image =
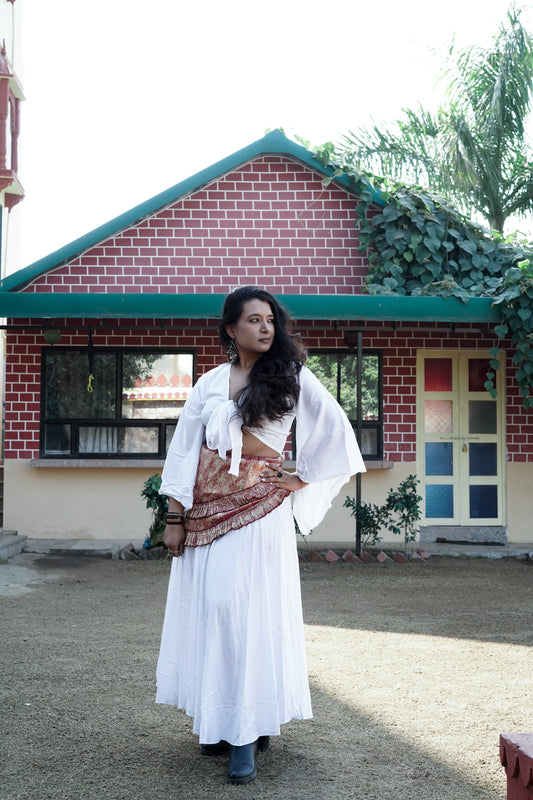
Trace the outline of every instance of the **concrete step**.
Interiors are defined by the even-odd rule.
[[[27,536],[19,536],[16,531],[10,531],[0,530],[0,559],[6,559],[22,552],[27,541]]]
[[[87,556],[117,556],[121,549],[132,543],[136,549],[141,548],[143,543],[136,540],[127,539],[123,540],[74,540],[29,538],[25,544],[24,549],[25,553],[30,553],[44,555],[64,555]]]

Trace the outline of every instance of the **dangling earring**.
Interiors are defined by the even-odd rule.
[[[230,339],[229,343],[227,347],[227,355],[229,360],[233,365],[238,359],[238,350],[234,339]]]

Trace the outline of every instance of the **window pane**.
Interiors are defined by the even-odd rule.
[[[91,384],[92,391],[88,391],[90,371],[88,353],[83,351],[55,351],[45,353],[45,416],[50,419],[67,418],[91,418],[114,419],[116,410],[116,358],[114,353],[94,353],[92,368],[94,377]]]
[[[497,433],[497,406],[496,401],[469,401],[469,433],[474,434],[493,434]]]
[[[472,485],[470,488],[470,518],[497,518],[498,514],[497,501],[497,486],[493,485]]]
[[[425,443],[425,461],[426,465],[425,472],[426,475],[453,475],[453,442],[443,442],[439,443]]]
[[[339,358],[339,401],[349,419],[352,420],[357,420],[357,359],[355,355],[350,354]]]
[[[315,354],[307,357],[306,365],[335,398],[337,400],[339,400],[338,388],[338,359],[336,355],[332,354]]]
[[[485,391],[484,383],[487,381],[487,372],[494,372],[490,367],[488,359],[468,359],[468,375],[469,391]],[[495,373],[493,380],[495,387],[497,374]]]
[[[165,454],[167,454],[173,436],[177,425],[170,424],[165,426]]]
[[[426,518],[453,518],[453,485],[426,485]]]
[[[44,451],[46,455],[70,455],[71,451],[71,430],[70,425],[54,424],[45,426],[45,434]]]
[[[448,434],[452,434],[452,402],[447,400],[425,400],[425,412],[424,416],[425,424],[425,432],[433,434],[437,433]]]
[[[365,428],[367,427],[361,429],[361,441],[359,442],[360,449],[363,456],[368,456],[379,457],[379,443],[378,432],[376,428]]]
[[[192,354],[124,353],[122,359],[122,414],[123,418],[146,419],[165,419],[178,417],[192,386],[193,358]]]
[[[315,354],[308,357],[306,365],[339,402],[350,420],[354,422],[357,418],[357,356],[351,353],[346,354]],[[362,419],[367,421],[380,420],[379,356],[370,355],[363,355],[362,373]]]
[[[471,476],[486,475],[497,475],[497,443],[471,443],[469,446],[469,473]]]
[[[424,387],[426,392],[433,391],[452,391],[452,359],[446,358],[426,358],[424,361]]]
[[[84,426],[79,429],[79,454],[158,454],[158,427],[153,427]]]

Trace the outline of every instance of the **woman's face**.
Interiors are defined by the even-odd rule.
[[[241,315],[235,324],[226,326],[226,332],[234,341],[238,350],[241,363],[252,356],[258,357],[269,350],[272,345],[275,333],[274,320],[271,306],[268,302],[253,298],[245,303]]]

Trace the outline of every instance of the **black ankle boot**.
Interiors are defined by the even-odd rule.
[[[209,744],[200,744],[200,748],[201,754],[209,756],[218,756],[223,755],[229,751],[230,747],[229,743],[225,740],[221,740],[217,743]]]
[[[258,744],[257,741],[250,744],[239,746],[231,746],[230,758],[227,771],[227,778],[230,783],[236,785],[240,785],[248,783],[254,780],[257,775],[257,758]]]

